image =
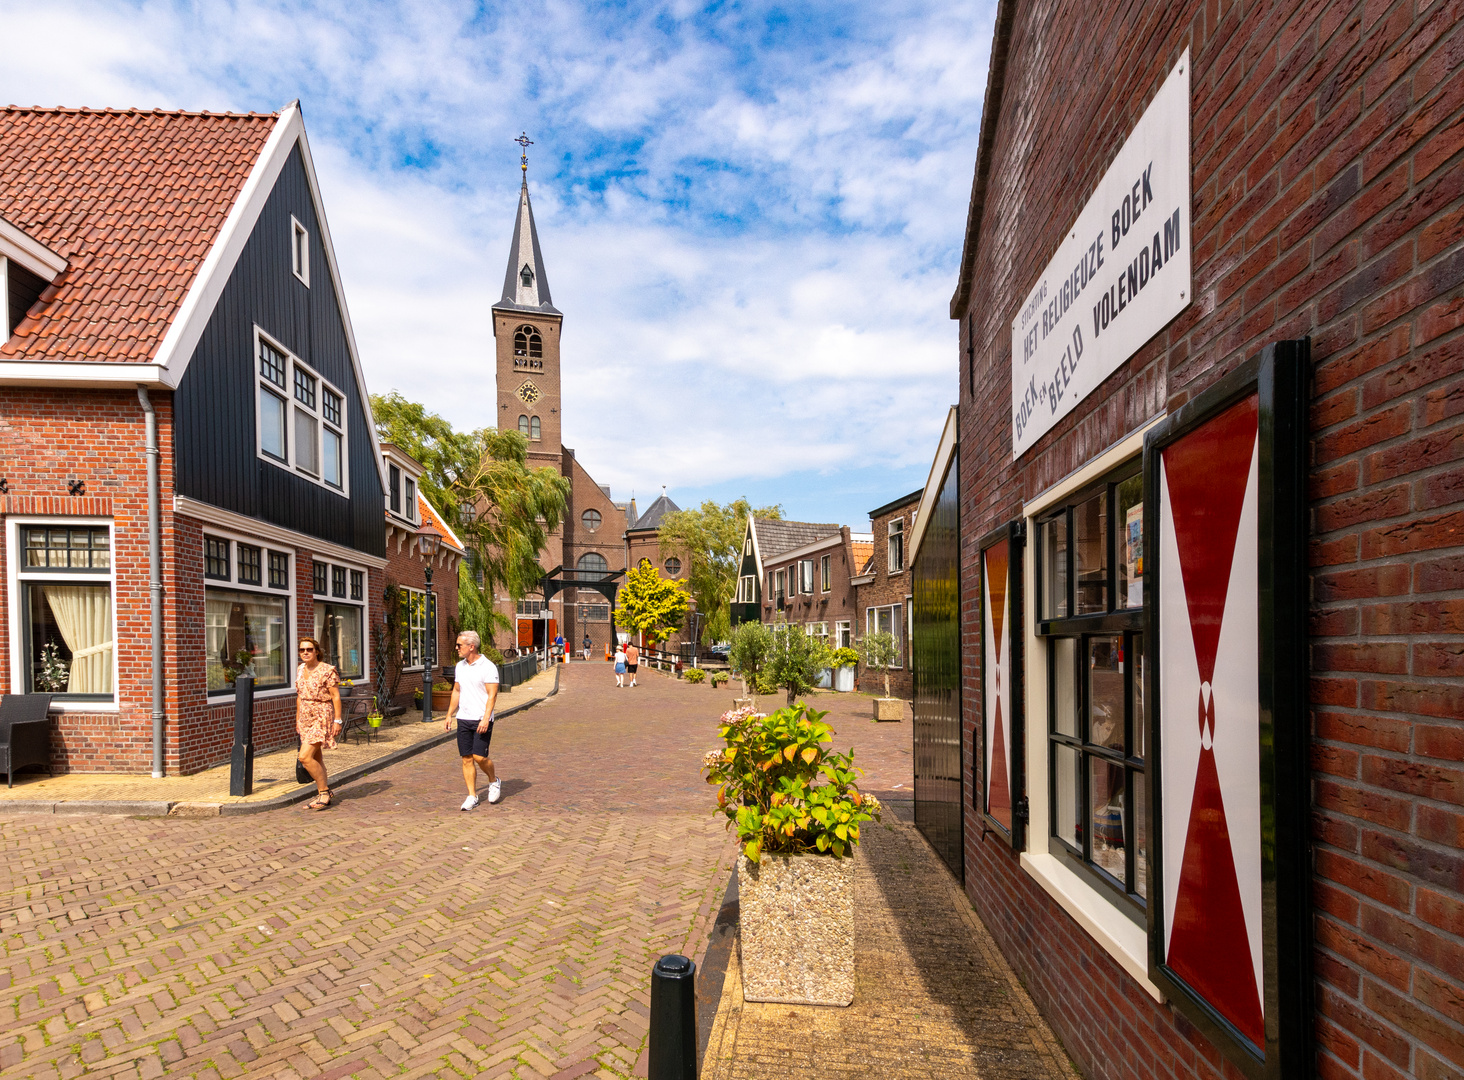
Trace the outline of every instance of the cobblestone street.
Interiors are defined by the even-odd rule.
[[[566,670],[558,696],[501,724],[492,746],[504,782],[502,803],[461,814],[462,782],[454,745],[445,745],[347,786],[337,810],[314,814],[297,807],[244,818],[0,817],[4,835],[0,1063],[2,1077],[139,1076],[343,1078],[349,1076],[611,1077],[644,1072],[649,967],[659,954],[678,951],[700,958],[727,882],[734,851],[698,771],[731,694],[649,673],[634,690],[616,690],[607,665],[575,664]],[[856,745],[870,791],[904,793],[910,785],[909,724],[870,725],[867,698],[826,696],[841,746]]]

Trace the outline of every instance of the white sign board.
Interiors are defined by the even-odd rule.
[[[1190,106],[1189,53],[1187,49],[1152,100],[1012,322],[1012,404],[1013,458],[1018,458],[1184,308],[1191,298],[1190,204]]]

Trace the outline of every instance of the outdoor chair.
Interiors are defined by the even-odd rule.
[[[341,736],[343,740],[354,730],[358,740],[364,734],[369,741],[373,740],[377,732],[366,723],[367,716],[371,714],[374,704],[374,692],[370,686],[364,684],[348,688],[343,688],[341,695],[343,724]]]
[[[51,696],[46,694],[10,695],[0,696],[0,766],[7,774],[7,788],[12,787],[16,769],[32,765],[40,765],[49,769],[50,761],[50,721],[47,715]]]

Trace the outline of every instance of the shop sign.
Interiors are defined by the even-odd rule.
[[[1190,207],[1190,127],[1189,54],[1186,50],[1151,102],[1012,322],[1012,413],[1013,457],[1018,458],[1184,308],[1191,297]]]

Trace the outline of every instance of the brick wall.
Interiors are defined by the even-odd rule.
[[[854,629],[856,637],[863,639],[868,629],[868,612],[869,608],[897,604],[902,605],[899,635],[902,646],[901,666],[888,671],[890,692],[894,697],[913,698],[909,640],[909,595],[914,593],[908,546],[919,501],[918,497],[910,502],[890,508],[870,520],[873,534],[872,582],[857,586],[857,612]],[[902,569],[893,573],[889,571],[889,525],[898,519],[904,524],[905,557]],[[885,692],[885,670],[869,669],[861,662],[856,669],[857,688],[863,692],[883,696]]]
[[[1314,372],[1311,469],[1314,872],[1318,1072],[1322,1077],[1459,1077],[1464,1067],[1464,575],[1464,245],[1464,120],[1464,27],[1459,3],[1293,3],[1169,3],[1098,10],[1072,2],[1006,6],[1011,34],[993,53],[1008,63],[971,280],[981,283],[960,317],[965,738],[971,747],[980,706],[976,539],[1040,492],[1151,417],[1176,407],[1272,340],[1311,335]],[[1037,273],[1184,47],[1192,49],[1193,303],[1014,465],[1005,405],[1010,395],[1010,321]],[[1185,1019],[1147,996],[1018,866],[1010,851],[981,839],[969,814],[965,849],[967,892],[1081,1067],[1093,1078],[1238,1075]]]
[[[372,607],[375,621],[368,626],[367,642],[372,651],[373,672],[376,663],[375,642],[372,629],[383,621],[381,598],[386,582],[419,590],[425,589],[425,563],[412,533],[398,525],[388,535],[386,568],[370,581]],[[433,591],[437,598],[438,618],[436,628],[437,668],[457,663],[454,628],[458,612],[458,555],[444,547],[439,549],[433,572]],[[411,706],[414,691],[422,687],[422,675],[420,668],[400,674],[393,703]],[[387,657],[388,688],[401,667],[399,654]]]

